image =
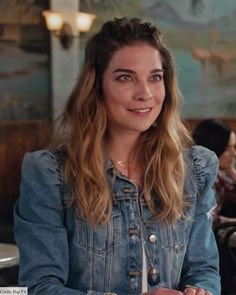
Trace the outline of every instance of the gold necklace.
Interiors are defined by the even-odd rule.
[[[132,163],[132,161],[128,161],[118,160],[113,162],[115,163],[113,164],[116,164],[122,168],[124,169],[128,169],[130,164]]]
[[[139,190],[143,189],[142,188],[142,185],[140,181],[141,180],[138,180],[133,177],[131,177],[131,167],[130,167],[133,162],[134,161],[130,161],[116,160],[118,161],[113,161],[113,162],[115,166],[118,166],[122,169],[116,168],[132,181],[134,182],[138,189]]]

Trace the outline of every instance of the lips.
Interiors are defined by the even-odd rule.
[[[145,114],[151,111],[152,108],[141,108],[143,109],[140,108],[138,109],[130,109],[128,110],[135,113],[144,114]]]

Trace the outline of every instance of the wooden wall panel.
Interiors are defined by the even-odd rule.
[[[21,165],[24,154],[29,151],[33,151],[45,147],[48,143],[50,135],[50,125],[48,121],[44,120],[34,121],[0,121],[0,217],[10,218],[11,216],[12,208],[19,194],[19,186],[21,174]]]

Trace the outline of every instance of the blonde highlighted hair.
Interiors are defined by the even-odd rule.
[[[112,209],[112,202],[111,189],[108,184],[104,163],[105,144],[108,140],[106,111],[103,102],[102,78],[110,60],[115,52],[123,47],[142,42],[147,43],[157,49],[160,54],[164,71],[164,79],[166,95],[161,112],[156,121],[155,126],[142,133],[135,151],[136,156],[144,161],[146,171],[144,182],[144,197],[153,215],[160,220],[168,219],[173,224],[179,215],[183,214],[183,210],[186,205],[184,198],[184,190],[185,168],[183,156],[184,151],[191,143],[190,137],[179,115],[179,103],[180,97],[177,84],[173,61],[170,53],[163,42],[161,33],[155,26],[136,18],[129,19],[122,18],[107,22],[102,26],[101,30],[90,39],[86,46],[84,66],[78,82],[68,101],[63,114],[60,129],[63,135],[61,141],[66,147],[67,152],[65,174],[73,195],[73,202],[79,214],[94,225],[108,222]]]

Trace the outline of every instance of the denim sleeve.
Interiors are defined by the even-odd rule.
[[[215,196],[212,187],[217,173],[218,165],[218,159],[214,153],[202,147],[194,146],[191,151],[192,156],[192,165],[194,181],[196,183],[197,193],[195,207],[195,213],[193,217],[191,233],[190,234],[188,246],[183,267],[180,287],[182,291],[186,285],[194,285],[205,289],[215,295],[220,295],[219,259],[218,256],[218,252],[212,228],[212,214],[216,205]]]
[[[63,211],[59,187],[60,184],[57,173],[57,163],[53,154],[46,150],[31,153],[27,153],[24,158],[22,168],[22,177],[20,191],[20,196],[15,206],[14,212],[15,228],[15,239],[20,251],[19,280],[20,285],[28,287],[29,294],[66,295],[104,294],[91,291],[84,292],[65,287],[68,281],[69,267],[69,259],[67,233],[63,223]]]

